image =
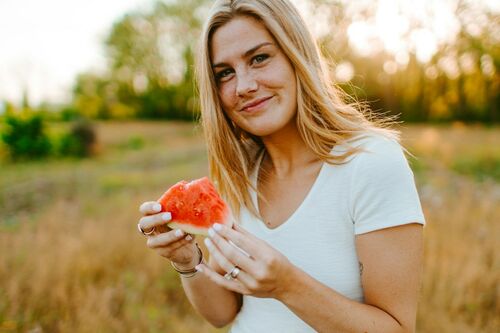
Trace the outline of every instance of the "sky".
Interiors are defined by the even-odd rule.
[[[0,100],[8,100],[17,103],[21,100],[24,90],[28,92],[30,102],[36,104],[42,101],[57,103],[69,101],[70,97],[71,87],[77,74],[84,71],[103,68],[105,63],[103,48],[103,42],[113,23],[129,11],[146,7],[151,4],[149,0],[0,0]]]

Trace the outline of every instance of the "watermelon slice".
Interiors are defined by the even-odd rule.
[[[232,214],[229,207],[218,194],[213,184],[207,177],[205,177],[189,182],[185,181],[181,181],[169,188],[158,200],[162,207],[162,211],[171,213],[173,219],[167,225],[171,228],[177,228],[183,230],[188,233],[194,234],[207,235],[209,228],[215,223],[225,224],[231,228],[233,221]]]

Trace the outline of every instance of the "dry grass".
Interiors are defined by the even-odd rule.
[[[419,332],[452,332],[456,333],[477,332],[500,332],[500,189],[498,176],[500,172],[500,132],[498,128],[467,127],[459,123],[449,127],[412,126],[404,130],[405,143],[419,159],[410,161],[418,166],[416,172],[419,190],[427,221],[425,229],[425,259],[423,288],[419,310],[418,322]],[[459,168],[464,162],[474,168]]]
[[[144,238],[134,229],[138,218],[137,206],[143,201],[157,198],[169,185],[181,178],[189,179],[206,174],[206,158],[201,137],[188,123],[99,123],[100,157],[84,161],[49,161],[15,165],[1,165],[0,185],[0,332],[226,332],[212,328],[193,312],[185,298],[178,279],[166,261],[146,248]],[[498,332],[500,328],[499,281],[500,185],[488,168],[481,164],[499,160],[500,153],[493,143],[500,142],[500,131],[496,129],[453,127],[444,128],[412,126],[403,131],[408,148],[420,159],[413,162],[428,224],[425,228],[425,271],[418,320],[419,332]],[[452,171],[458,157],[471,159],[478,169]]]

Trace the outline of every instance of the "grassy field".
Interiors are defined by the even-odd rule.
[[[3,162],[0,166],[0,332],[227,332],[211,328],[193,311],[183,294],[178,277],[165,260],[146,248],[144,238],[137,232],[138,206],[141,202],[158,198],[168,186],[179,180],[199,177],[207,173],[204,145],[199,129],[184,123],[123,122],[125,123],[98,123],[99,156],[85,160],[50,160],[18,164]],[[402,129],[405,146],[416,156],[411,159],[428,224],[425,228],[425,262],[423,283],[418,315],[418,332],[500,332],[500,222],[500,128],[468,127],[456,124],[448,127],[407,126]]]

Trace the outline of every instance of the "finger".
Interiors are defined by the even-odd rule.
[[[209,251],[214,253],[215,257],[224,269],[228,272],[235,265],[239,267],[248,272],[252,272],[256,269],[256,265],[255,261],[242,252],[243,251],[232,245],[224,238],[216,232],[211,228],[209,230],[209,238],[205,238],[205,242]],[[229,261],[229,266],[225,263]],[[226,264],[225,266],[222,265]]]
[[[185,232],[179,229],[175,230],[174,230],[149,237],[148,236],[147,242],[147,246],[152,249],[162,247],[168,246],[172,243],[182,239],[186,236]]]
[[[164,212],[166,213],[161,213],[152,215],[148,215],[143,217],[139,220],[139,224],[142,229],[146,232],[152,228],[157,226],[164,225],[171,220],[171,213],[169,212]]]
[[[192,243],[195,241],[192,235],[188,234],[186,236],[172,243],[169,247],[169,248],[172,253],[176,251],[184,246]]]
[[[205,238],[204,242],[210,254],[210,256],[214,258],[217,263],[225,272],[229,272],[233,269],[235,265],[226,258],[221,252],[213,243],[209,238]]]
[[[204,264],[196,265],[196,268],[198,271],[218,285],[232,291],[242,294],[246,294],[247,296],[250,292],[242,283],[237,280],[229,280],[212,270],[209,266]]]
[[[238,230],[233,229],[221,224],[215,223],[213,228],[216,233],[229,240],[233,243],[233,246],[239,250],[248,257],[253,258],[261,254],[261,240],[242,228]],[[245,230],[242,232],[239,230]]]
[[[160,255],[170,259],[177,256],[176,252],[179,250],[183,250],[184,247],[187,246],[191,245],[194,241],[193,237],[188,234],[187,236],[170,244],[167,246],[156,248],[156,249]],[[189,239],[187,237],[192,237]],[[182,253],[179,254],[182,255]]]
[[[233,227],[233,229],[244,234],[248,236],[253,237],[257,239],[254,235],[241,226],[241,225],[234,223],[232,227]]]
[[[139,210],[143,215],[147,215],[156,213],[160,212],[162,208],[161,204],[155,201],[148,201],[150,202],[145,202],[140,206]]]

